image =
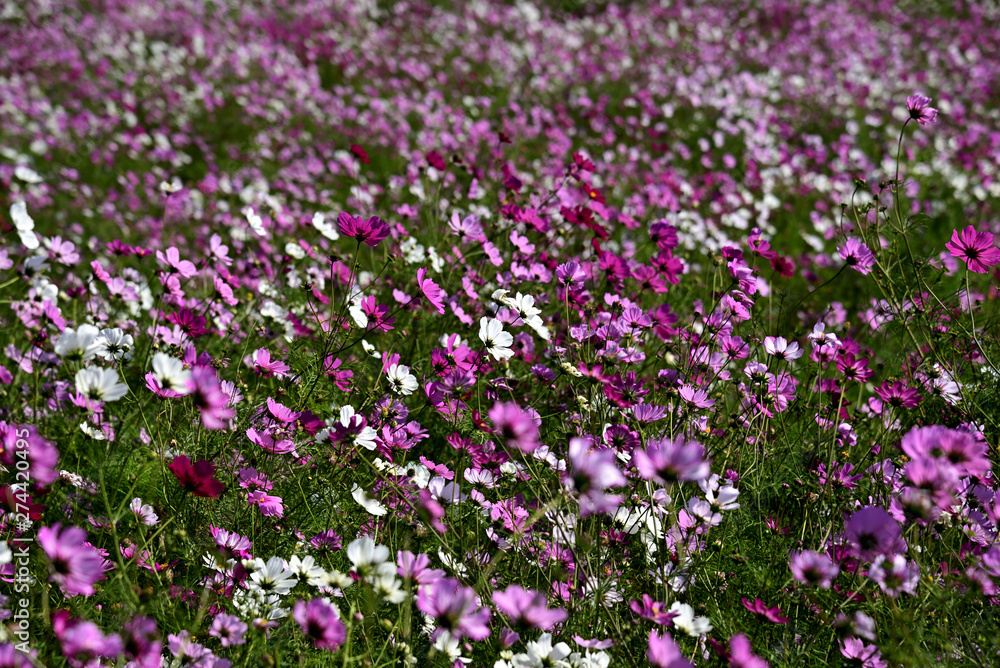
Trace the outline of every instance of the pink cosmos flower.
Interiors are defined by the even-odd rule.
[[[445,311],[443,300],[445,295],[442,289],[432,280],[425,278],[427,273],[426,268],[419,268],[417,271],[417,283],[424,296],[431,305],[438,313],[443,315]]]
[[[494,426],[494,433],[498,436],[508,449],[515,449],[527,454],[533,453],[540,445],[538,425],[529,413],[520,408],[516,403],[511,402],[507,403],[498,403],[487,413]]]
[[[167,249],[165,254],[161,251],[156,251],[157,259],[163,264],[167,265],[171,273],[176,273],[185,279],[194,276],[197,272],[196,266],[190,260],[181,260],[179,252],[176,247],[171,247]]]
[[[767,621],[778,624],[789,623],[789,618],[782,616],[780,607],[776,606],[772,608],[768,607],[761,599],[757,598],[752,602],[745,598],[741,598],[742,603],[746,609],[761,618]]]
[[[945,244],[951,255],[967,262],[968,270],[977,273],[988,273],[990,268],[1000,263],[1000,249],[994,246],[994,235],[988,232],[977,232],[974,226],[969,225],[960,233],[956,228],[953,232],[950,242]]]
[[[895,407],[914,408],[923,400],[916,388],[909,388],[900,381],[890,383],[886,381],[875,389],[876,394],[886,403]]]
[[[116,659],[125,651],[119,634],[105,636],[95,623],[77,618],[71,618],[69,610],[59,610],[52,614],[52,624],[53,632],[59,641],[63,655],[70,660],[70,665],[101,665],[99,659]]]
[[[336,651],[346,639],[347,632],[344,624],[339,618],[339,612],[331,603],[319,598],[314,598],[307,603],[303,600],[299,600],[293,608],[292,616],[304,635],[311,639],[316,647],[330,651]]]
[[[789,565],[793,576],[796,580],[805,584],[814,584],[828,590],[840,571],[839,566],[832,561],[827,555],[811,551],[802,551],[791,554]]]
[[[547,608],[547,599],[544,593],[525,589],[517,585],[511,585],[503,592],[495,591],[492,597],[499,610],[509,617],[511,626],[517,629],[535,628],[545,631],[549,630],[566,619],[569,614],[563,609],[559,608],[551,609]]]
[[[244,635],[248,629],[248,625],[240,620],[238,616],[221,613],[215,617],[208,632],[210,636],[218,638],[222,646],[226,647],[245,644]]]
[[[907,97],[906,106],[911,119],[917,120],[919,124],[924,125],[929,124],[934,122],[938,113],[936,109],[929,107],[931,101],[928,97],[918,94]]]
[[[647,594],[643,594],[641,603],[636,600],[632,600],[629,604],[630,608],[634,613],[659,625],[672,626],[672,620],[680,614],[677,611],[668,609],[665,603],[655,601]]]
[[[767,662],[752,653],[752,647],[749,639],[744,634],[737,634],[730,638],[729,650],[730,648],[729,663],[730,668],[768,668]]]
[[[283,378],[291,368],[282,361],[276,359],[272,360],[270,351],[265,348],[260,348],[256,350],[251,359],[255,371],[262,376],[266,378],[274,377],[279,378]]]
[[[420,588],[417,598],[417,606],[420,611],[434,618],[438,627],[431,638],[435,640],[444,631],[448,631],[455,639],[467,637],[477,641],[486,639],[490,634],[489,623],[491,614],[488,608],[479,607],[475,590],[462,585],[459,581],[451,578],[444,578]]]
[[[366,221],[343,212],[338,215],[338,225],[340,233],[347,237],[355,238],[359,243],[363,242],[371,247],[375,247],[389,235],[390,230],[388,225],[377,216],[369,217]]]
[[[707,478],[710,472],[710,463],[704,459],[704,447],[697,441],[686,442],[681,436],[674,440],[660,439],[651,441],[645,450],[639,449],[633,453],[633,463],[642,479],[657,481],[663,485],[676,480],[685,481],[699,481]]]
[[[207,429],[225,429],[228,419],[233,417],[234,412],[229,406],[230,397],[222,389],[218,378],[214,369],[206,366],[196,366],[191,369],[191,376],[188,382],[188,387],[195,406],[200,410],[203,426]]]
[[[864,275],[870,273],[871,269],[875,264],[875,257],[867,246],[857,238],[851,237],[845,242],[844,246],[837,248],[838,252],[847,265]]]
[[[86,544],[87,534],[83,529],[73,526],[62,529],[59,522],[50,527],[42,527],[38,533],[38,541],[45,552],[52,566],[52,572],[50,580],[57,583],[68,598],[80,594],[87,596],[95,594],[93,584],[104,578],[104,558],[91,546]]]
[[[669,634],[665,633],[661,637],[654,629],[649,632],[647,657],[651,663],[659,668],[694,668],[694,664],[687,659]]]
[[[855,638],[848,638],[841,643],[841,653],[845,658],[853,660],[853,665],[858,665],[864,668],[887,668],[888,664],[881,656],[880,650],[874,645],[867,645],[859,639]]]

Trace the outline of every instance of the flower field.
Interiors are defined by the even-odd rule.
[[[301,666],[531,668],[841,666],[994,666],[1000,664],[1000,497],[996,472],[1000,408],[1000,10],[975,2],[600,1],[164,0],[33,0],[0,9],[0,667]]]

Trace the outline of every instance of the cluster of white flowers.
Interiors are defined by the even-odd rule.
[[[506,290],[497,290],[492,295],[492,299],[515,311],[518,315],[522,323],[532,328],[540,337],[546,341],[550,340],[550,333],[540,316],[541,310],[536,307],[534,297],[517,292],[514,298],[509,297]]]

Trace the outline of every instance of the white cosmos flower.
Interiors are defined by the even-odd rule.
[[[355,485],[352,491],[352,497],[369,512],[372,516],[383,516],[388,512],[386,507],[377,500],[368,496],[364,489]]]
[[[19,165],[15,167],[14,176],[28,184],[37,184],[43,181],[42,177],[34,170],[25,165]]]
[[[411,395],[418,387],[418,383],[416,377],[411,374],[408,366],[397,364],[392,364],[387,371],[387,376],[391,390],[395,393],[405,395]]]
[[[119,382],[119,377],[117,371],[113,369],[105,369],[94,367],[87,367],[78,371],[75,377],[75,384],[77,392],[88,398],[106,402],[118,400],[128,393],[128,387],[124,384]]]
[[[183,363],[179,360],[161,352],[156,352],[153,357],[152,364],[152,373],[161,388],[174,391],[184,396],[189,393],[188,383],[191,377],[191,371],[183,368]]]
[[[332,225],[326,222],[326,215],[320,212],[316,212],[312,219],[312,224],[323,236],[332,241],[337,241],[340,237],[338,230]]]
[[[92,438],[99,441],[105,440],[108,438],[101,429],[95,427],[88,422],[85,421],[80,423],[80,429],[86,434]]]
[[[271,594],[286,595],[297,583],[295,574],[287,568],[283,560],[276,556],[270,558],[267,563],[255,570],[251,575],[248,585],[249,589]],[[258,558],[255,562],[261,562]]]
[[[369,572],[375,569],[380,565],[388,561],[390,554],[388,547],[376,544],[370,537],[361,537],[351,542],[346,549],[346,554],[352,565],[352,570],[358,573]]]
[[[571,653],[570,647],[564,642],[560,642],[553,645],[551,633],[544,633],[535,641],[528,641],[525,646],[527,652],[514,656],[514,666],[542,666],[569,667],[570,663],[566,660]]]
[[[119,328],[103,329],[94,341],[95,350],[97,355],[108,361],[118,361],[132,359],[134,344],[134,338]]]
[[[509,348],[513,341],[513,336],[509,333],[503,330],[503,326],[501,322],[494,318],[488,318],[484,316],[480,322],[480,330],[479,337],[486,347],[487,352],[493,356],[495,360],[505,359],[513,356],[513,351]]]
[[[6,541],[0,541],[0,565],[12,562],[13,560],[13,554]]]
[[[145,525],[150,526],[156,525],[159,519],[151,505],[147,504],[143,504],[141,498],[138,497],[133,499],[130,504],[130,508],[139,518]]]
[[[294,555],[289,561],[289,569],[298,576],[307,580],[310,585],[317,586],[316,583],[322,580],[325,575],[324,569],[317,565],[313,556],[308,555],[304,558],[300,559],[298,555]]]
[[[246,206],[242,211],[253,231],[259,236],[265,236],[265,229],[263,221],[260,215],[250,206]]]
[[[88,324],[81,324],[77,329],[66,328],[54,345],[54,351],[61,357],[81,361],[86,361],[92,359],[98,351],[97,341],[100,331],[96,326]]]
[[[711,631],[713,627],[709,619],[705,617],[695,616],[692,606],[675,600],[669,611],[678,613],[678,616],[673,619],[673,626],[682,630],[692,637],[697,637]]]
[[[31,250],[37,249],[40,245],[37,237],[34,232],[34,222],[27,212],[25,201],[18,201],[11,205],[10,210],[11,218],[19,235],[21,240],[25,247]]]

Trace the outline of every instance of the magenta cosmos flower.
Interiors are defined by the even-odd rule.
[[[938,112],[936,109],[929,107],[931,100],[926,96],[915,94],[907,98],[906,105],[908,111],[911,119],[916,120],[919,124],[924,125],[935,122]]]
[[[420,289],[426,299],[437,312],[442,315],[445,313],[444,300],[445,294],[441,288],[432,280],[426,278],[427,272],[425,268],[419,268],[417,272],[417,282]]]
[[[679,647],[668,633],[664,633],[661,637],[656,631],[650,630],[648,638],[648,650],[646,656],[651,663],[659,668],[693,668],[693,664],[686,658]]]
[[[376,246],[388,236],[390,231],[388,225],[377,216],[369,217],[366,221],[343,212],[338,216],[338,226],[341,234],[356,239],[359,243],[363,242],[372,247]]]
[[[86,544],[87,534],[83,529],[73,526],[62,529],[59,522],[50,527],[42,527],[38,533],[38,541],[50,561],[52,574],[50,580],[59,584],[64,594],[69,597],[79,594],[89,596],[94,594],[93,584],[104,577],[104,560],[95,548]]]
[[[443,631],[448,631],[453,638],[469,637],[473,640],[483,640],[490,635],[489,623],[491,614],[488,608],[479,607],[475,590],[464,586],[457,580],[450,578],[444,578],[420,588],[417,599],[417,606],[420,611],[434,618],[437,628],[433,637],[434,641]]]
[[[329,603],[323,599],[315,598],[307,603],[303,600],[299,600],[294,606],[292,615],[302,632],[311,639],[317,648],[334,651],[340,647],[346,639],[347,634],[345,625],[340,621],[338,611]]]
[[[953,231],[951,239],[946,245],[952,256],[966,261],[969,271],[977,273],[988,273],[990,267],[1000,264],[1000,250],[994,246],[994,235],[988,232],[979,232],[970,224],[960,234],[957,229]]]

